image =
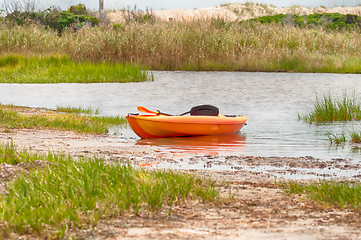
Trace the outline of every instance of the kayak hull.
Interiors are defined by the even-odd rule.
[[[167,137],[190,136],[212,135],[221,134],[230,134],[239,131],[245,124],[247,120],[246,116],[227,117],[222,115],[216,116],[177,116],[155,115],[128,115],[126,118],[134,132],[141,138],[156,138]]]

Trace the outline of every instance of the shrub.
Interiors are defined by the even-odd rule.
[[[86,8],[83,4],[79,4],[75,6],[71,6],[67,11],[61,11],[55,8],[49,8],[43,11],[39,12],[33,12],[27,11],[25,12],[15,11],[7,15],[5,19],[9,22],[16,25],[23,25],[27,24],[34,23],[40,24],[54,30],[57,30],[60,34],[67,28],[72,27],[76,30],[80,28],[85,24],[88,23],[93,26],[97,25],[99,23],[99,19],[88,15]]]

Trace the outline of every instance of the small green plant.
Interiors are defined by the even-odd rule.
[[[351,131],[350,134],[350,138],[352,143],[361,143],[361,132],[360,130],[358,131]]]
[[[328,139],[329,137],[330,144],[334,144],[339,145],[339,144],[347,142],[346,136],[345,133],[343,133],[339,135],[332,132],[329,132],[328,135]]]

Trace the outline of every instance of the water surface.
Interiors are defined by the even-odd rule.
[[[342,147],[329,146],[328,131],[339,133],[361,127],[358,122],[341,123],[325,125],[310,125],[298,120],[297,113],[305,113],[311,108],[316,96],[322,96],[329,93],[333,96],[340,96],[345,92],[361,95],[361,75],[345,74],[264,73],[230,72],[154,72],[155,81],[142,83],[57,84],[0,84],[0,102],[4,104],[11,104],[24,106],[54,108],[58,106],[90,107],[99,108],[102,115],[125,115],[136,111],[136,106],[141,105],[153,110],[160,110],[164,112],[176,114],[186,112],[193,106],[203,104],[211,104],[217,106],[222,114],[240,114],[248,117],[248,125],[243,128],[239,134],[219,137],[180,138],[141,140],[129,129],[117,129],[119,137],[139,145],[149,144],[158,146],[166,150],[193,153],[216,154],[237,154],[259,156],[312,156],[323,159],[344,158],[361,159],[361,152],[352,150],[350,145]]]

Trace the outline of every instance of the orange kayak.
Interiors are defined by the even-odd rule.
[[[220,114],[217,116],[171,116],[160,114],[156,115],[128,115],[126,118],[134,132],[141,138],[154,138],[167,137],[190,136],[210,135],[221,134],[228,134],[237,132],[244,126],[247,120],[246,116],[225,116]]]

